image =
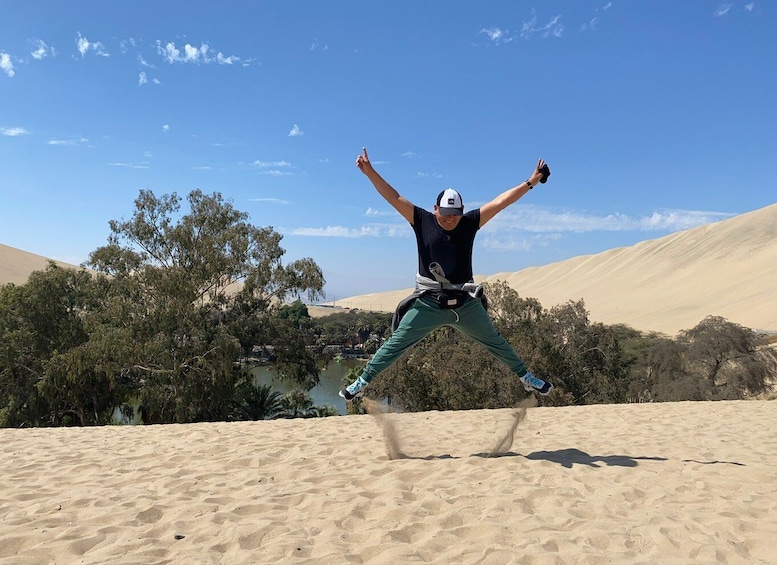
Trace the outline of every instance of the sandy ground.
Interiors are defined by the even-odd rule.
[[[348,416],[321,419],[155,426],[0,430],[0,564],[101,564],[408,563],[556,564],[605,563],[777,563],[777,401],[739,401],[513,409]]]

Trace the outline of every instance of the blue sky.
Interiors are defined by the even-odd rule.
[[[273,1],[192,2],[15,0],[3,2],[0,40],[0,243],[77,265],[107,241],[109,220],[130,218],[140,189],[185,195],[193,189],[220,193],[259,226],[271,226],[282,235],[287,260],[312,256],[325,272],[327,299],[411,287],[417,266],[411,227],[380,197],[354,163],[365,145],[377,170],[414,204],[430,209],[438,192],[449,186],[461,191],[466,208],[476,207],[527,178],[539,156],[551,164],[552,178],[491,221],[476,239],[474,266],[478,275],[512,271],[627,245],[761,208],[777,201],[777,71],[776,6],[770,2],[676,1],[427,1],[331,2]]]

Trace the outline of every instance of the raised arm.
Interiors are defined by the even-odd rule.
[[[508,206],[516,202],[534,186],[538,184],[543,177],[543,173],[541,169],[546,166],[543,159],[539,159],[536,168],[527,180],[520,184],[512,188],[507,190],[480,208],[480,227],[482,227],[498,213]]]
[[[414,212],[414,205],[409,201],[403,197],[386,181],[375,170],[369,160],[366,148],[363,148],[363,153],[357,157],[356,164],[360,171],[367,176],[381,196],[399,212],[409,223],[413,224]]]

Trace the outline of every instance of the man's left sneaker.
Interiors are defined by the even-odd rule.
[[[355,398],[360,397],[364,395],[363,389],[368,385],[368,382],[360,376],[352,384],[339,391],[339,396],[343,398],[348,401],[352,400]]]
[[[545,396],[549,394],[553,388],[552,384],[536,377],[532,373],[528,372],[525,375],[519,378],[525,389],[530,392],[538,392],[540,395]]]

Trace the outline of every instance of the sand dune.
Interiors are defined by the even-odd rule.
[[[4,245],[0,243],[0,285],[11,283],[19,285],[25,283],[31,273],[35,271],[44,270],[50,260],[45,257]],[[67,268],[78,268],[77,266],[71,265],[63,262],[55,261],[58,265]]]
[[[774,289],[777,282],[777,203],[764,208],[719,222],[698,227],[634,245],[511,273],[502,273],[476,277],[477,282],[504,280],[522,296],[537,298],[546,308],[572,300],[584,299],[592,320],[610,324],[623,323],[644,331],[658,331],[671,335],[694,326],[708,315],[717,315],[754,329],[777,330],[777,302]],[[390,292],[369,294],[338,300],[338,306],[391,312],[399,300],[410,293],[411,288]]]
[[[390,459],[379,420],[367,415],[320,419],[154,426],[0,430],[0,563],[6,565],[71,564],[151,564],[363,563],[392,565],[407,562],[501,564],[707,563],[752,564],[774,563],[777,552],[777,402],[741,401],[544,408],[530,408],[510,443],[501,442],[515,422],[513,409],[390,414],[394,445],[405,457]],[[494,456],[491,451],[500,441],[504,448]]]

